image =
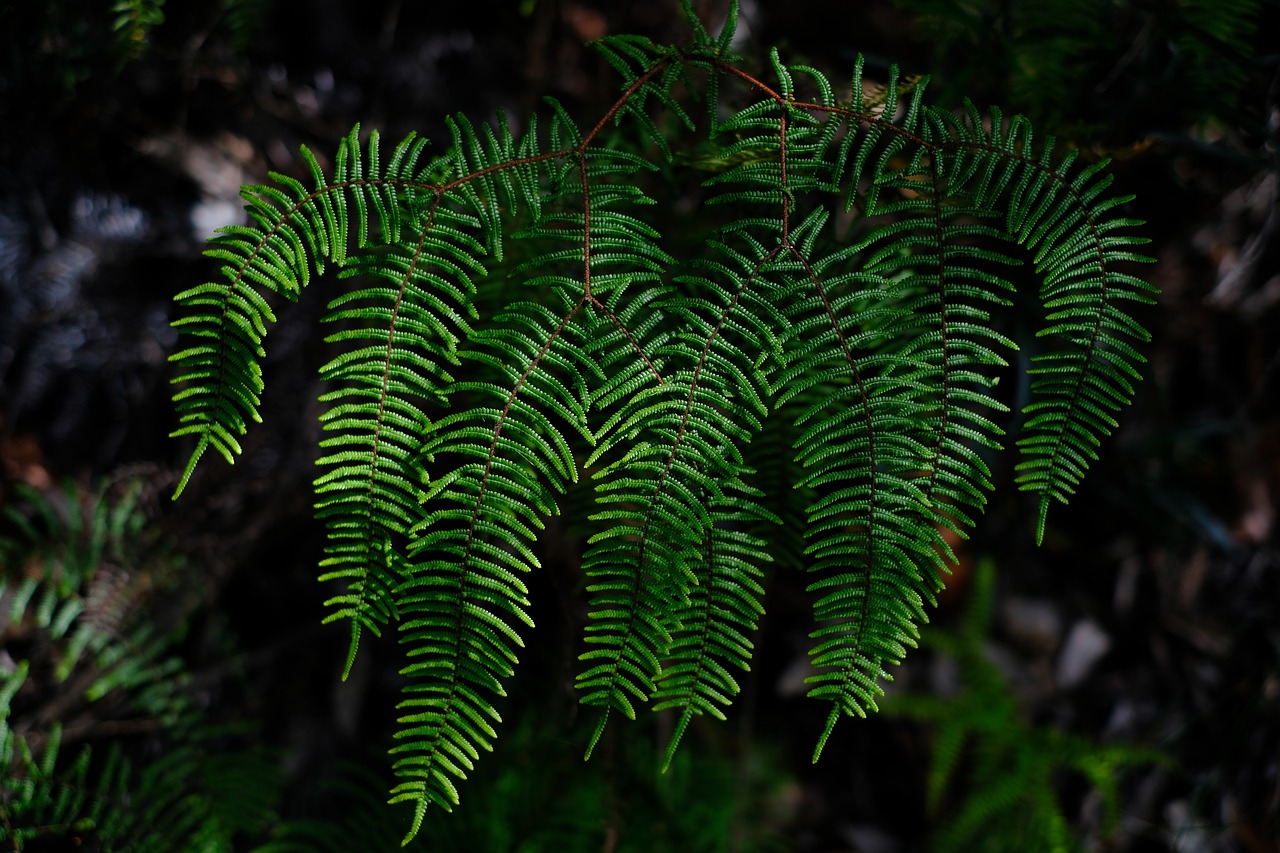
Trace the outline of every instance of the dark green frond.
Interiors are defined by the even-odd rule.
[[[1133,344],[1146,341],[1147,334],[1127,313],[1128,303],[1151,303],[1153,288],[1126,271],[1130,264],[1147,260],[1135,250],[1146,240],[1127,234],[1137,223],[1111,213],[1128,199],[1105,194],[1111,180],[1099,163],[1075,173],[1070,154],[1055,165],[1047,152],[1033,159],[1029,156],[1029,133],[1022,122],[1012,122],[1006,135],[996,114],[989,132],[971,119],[951,145],[963,153],[952,162],[971,182],[978,176],[965,157],[975,148],[1001,150],[1010,164],[993,186],[991,167],[977,181],[978,195],[986,206],[1000,194],[1007,199],[1006,231],[1031,255],[1041,282],[1040,297],[1047,311],[1046,324],[1037,335],[1051,340],[1052,349],[1033,356],[1033,401],[1025,410],[1024,437],[1018,441],[1024,460],[1019,466],[1019,486],[1040,496],[1037,539],[1042,538],[1049,502],[1067,500],[1095,455],[1094,447],[1115,427],[1114,414],[1131,399],[1143,359]]]
[[[897,694],[885,711],[925,722],[932,729],[932,756],[927,779],[927,805],[940,827],[930,842],[930,849],[957,851],[980,849],[1003,851],[1075,849],[1080,841],[1073,837],[1060,799],[1063,771],[1079,772],[1097,791],[1105,803],[1113,802],[1118,779],[1125,770],[1140,764],[1168,764],[1168,758],[1158,750],[1131,744],[1099,745],[1065,729],[1031,725],[1002,674],[989,658],[989,621],[997,573],[988,559],[975,567],[969,605],[961,627],[955,631],[926,630],[922,642],[955,662],[963,690],[951,698]],[[1103,821],[1103,834],[1114,829],[1114,814]]]
[[[583,702],[605,708],[591,743],[593,748],[612,709],[634,718],[634,701],[652,699],[659,708],[677,707],[683,713],[666,759],[667,764],[692,713],[723,713],[715,706],[728,703],[739,688],[725,667],[746,668],[762,589],[756,579],[766,558],[763,541],[736,531],[742,522],[765,516],[739,479],[744,472],[739,448],[757,432],[768,410],[760,344],[777,336],[768,320],[776,316],[768,304],[768,267],[775,255],[744,234],[740,251],[718,240],[711,243],[712,258],[676,280],[679,285],[662,303],[663,314],[677,320],[679,329],[659,349],[666,379],[662,386],[641,388],[611,416],[598,436],[592,460],[603,457],[624,437],[626,450],[596,473],[598,501],[605,507],[592,518],[605,528],[593,536],[584,563],[593,597],[585,670],[577,680]]]
[[[762,568],[767,542],[740,529],[767,520],[752,496],[731,502],[731,491],[721,505],[712,505],[714,524],[705,534],[697,560],[691,566],[694,583],[688,590],[687,603],[675,609],[676,629],[652,695],[655,710],[676,709],[680,714],[663,760],[664,771],[670,766],[676,749],[693,714],[707,714],[725,720],[723,709],[741,689],[729,667],[749,672],[753,644],[750,638],[763,611]]]

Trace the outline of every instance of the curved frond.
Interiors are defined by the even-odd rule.
[[[294,178],[272,172],[273,184],[247,186],[241,191],[252,226],[225,226],[204,253],[220,263],[221,279],[185,290],[174,297],[187,313],[173,324],[191,343],[169,359],[178,365],[174,382],[185,386],[173,395],[181,425],[170,437],[193,435],[197,442],[174,496],[181,493],[204,452],[212,447],[230,463],[241,451],[238,438],[246,432],[248,423],[260,421],[259,404],[264,386],[261,367],[264,339],[275,316],[269,300],[274,295],[295,301],[311,279],[312,271],[323,272],[325,263],[346,264],[350,205],[355,207],[358,247],[368,245],[371,223],[388,243],[398,239],[402,206],[411,206],[423,187],[412,178],[423,143],[411,136],[398,145],[385,169],[381,165],[379,135],[373,132],[366,147],[360,146],[357,126],[339,147],[332,179],[325,176],[312,153],[302,149],[314,183],[310,188]]]
[[[1114,414],[1132,398],[1143,358],[1134,345],[1147,341],[1148,334],[1127,312],[1130,303],[1152,303],[1154,288],[1126,271],[1127,265],[1149,261],[1137,251],[1146,240],[1129,233],[1141,223],[1114,214],[1130,197],[1108,195],[1111,177],[1105,171],[1106,161],[1076,170],[1074,151],[1054,161],[1052,139],[1034,150],[1029,123],[1019,117],[1008,121],[995,109],[988,122],[971,105],[964,120],[931,109],[924,138],[935,141],[936,172],[945,180],[949,192],[979,209],[1004,212],[1004,234],[1021,245],[1035,265],[1047,322],[1037,335],[1050,340],[1052,349],[1032,356],[1032,403],[1025,408],[1024,436],[1017,441],[1024,460],[1018,465],[1020,487],[1039,496],[1037,540],[1042,539],[1048,506],[1053,501],[1065,502],[1096,455],[1095,447],[1116,425]]]

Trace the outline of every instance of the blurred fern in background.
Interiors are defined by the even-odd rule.
[[[157,537],[139,508],[137,487],[109,501],[103,487],[85,495],[69,484],[64,491],[47,494],[28,488],[4,509],[0,539],[0,635],[4,650],[0,665],[0,839],[10,850],[85,849],[158,853],[232,851],[237,835],[259,831],[271,817],[283,778],[279,764],[263,747],[244,747],[246,730],[207,725],[190,686],[190,674],[178,653],[185,626],[168,618],[176,585],[193,583],[181,558]]]
[[[1143,764],[1171,764],[1167,755],[1156,749],[1128,743],[1103,744],[1056,727],[1032,724],[987,650],[994,599],[997,573],[991,560],[981,560],[974,571],[969,603],[960,626],[950,631],[930,627],[922,630],[921,645],[956,662],[960,689],[957,695],[895,694],[885,700],[885,713],[924,722],[932,736],[932,756],[927,775],[926,793],[928,814],[937,822],[930,849],[945,853],[1021,853],[1032,850],[1060,853],[1079,849],[1081,840],[1072,829],[1081,823],[1064,808],[1061,791],[1065,774],[1078,774],[1098,793],[1102,805],[1101,838],[1115,831],[1121,801],[1119,787],[1124,771]]]

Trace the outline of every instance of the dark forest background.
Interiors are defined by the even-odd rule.
[[[772,581],[755,667],[728,723],[694,727],[672,774],[655,779],[653,752],[663,740],[663,717],[612,727],[604,753],[585,766],[572,692],[583,598],[570,539],[543,543],[556,568],[534,582],[536,628],[506,702],[499,745],[465,788],[455,816],[432,816],[422,849],[544,849],[581,849],[769,849],[884,853],[941,848],[965,819],[986,820],[982,849],[1015,849],[1021,808],[1000,786],[1057,749],[1052,796],[1087,850],[1277,851],[1280,834],[1280,3],[1173,0],[1063,2],[744,0],[738,51],[765,69],[769,46],[840,81],[864,53],[869,75],[932,73],[928,101],[958,107],[964,97],[1031,116],[1039,132],[1092,158],[1108,157],[1133,216],[1144,220],[1159,301],[1139,314],[1152,336],[1143,384],[1071,506],[1051,513],[1045,545],[1034,547],[1032,504],[1017,493],[1008,457],[994,473],[998,488],[933,618],[939,641],[908,658],[879,717],[841,724],[818,766],[808,762],[825,710],[806,702],[800,685],[807,627],[802,585]],[[347,632],[319,625],[327,592],[315,580],[322,533],[310,514],[324,299],[313,293],[285,311],[267,343],[265,415],[234,469],[210,457],[178,504],[168,499],[190,447],[170,439],[173,295],[213,275],[201,240],[239,215],[239,185],[301,170],[300,143],[327,157],[357,120],[396,141],[410,130],[444,140],[447,114],[525,116],[551,94],[585,119],[615,97],[618,78],[583,41],[625,31],[677,42],[688,31],[673,0],[475,0],[471,2],[233,0],[199,3],[54,1],[0,4],[0,504],[26,518],[40,500],[66,518],[141,483],[136,512],[145,519],[147,558],[115,569],[129,608],[171,628],[201,715],[210,723],[252,723],[246,739],[272,757],[265,813],[236,836],[245,849],[279,831],[279,822],[324,814],[354,823],[380,802],[399,662],[394,641],[367,648],[350,681],[339,683]],[[119,725],[111,706],[78,704],[32,686],[14,702],[34,719],[56,704],[85,742],[117,740],[140,762],[165,749],[165,732]],[[1117,808],[1069,761],[1081,754],[1101,765]],[[954,777],[931,795],[942,748],[954,749]],[[4,629],[5,659],[30,637],[20,620]],[[719,1],[694,4],[712,27],[725,13]],[[9,551],[8,580],[31,571]],[[399,811],[378,818],[402,831]]]

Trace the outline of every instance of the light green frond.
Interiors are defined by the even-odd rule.
[[[712,525],[705,533],[698,559],[690,565],[695,583],[688,590],[688,600],[676,609],[675,621],[679,626],[673,636],[651,697],[654,710],[675,709],[680,713],[663,760],[663,770],[668,768],[692,715],[705,713],[724,720],[723,706],[728,706],[740,689],[729,667],[748,672],[753,646],[750,638],[763,611],[763,564],[768,561],[766,540],[743,531],[741,527],[774,520],[756,502],[760,496],[746,491],[738,481],[728,483],[743,495],[736,498],[729,490],[721,503],[711,505]]]
[[[359,143],[357,127],[339,147],[333,179],[325,177],[311,152],[303,150],[314,184],[310,189],[295,179],[273,173],[274,185],[247,186],[242,192],[253,227],[231,226],[221,230],[205,253],[220,263],[221,279],[183,291],[175,299],[187,312],[173,324],[190,344],[170,358],[178,365],[174,382],[186,386],[173,395],[180,425],[171,436],[194,435],[197,443],[176,491],[183,491],[201,455],[211,447],[230,462],[241,452],[238,437],[246,432],[248,422],[260,420],[258,409],[264,386],[261,367],[264,338],[275,317],[269,301],[272,294],[295,300],[310,281],[312,270],[322,271],[327,261],[342,267],[347,260],[348,204],[355,203],[359,245],[367,243],[370,221],[390,240],[398,236],[401,208],[421,190],[411,180],[421,146],[411,136],[398,146],[385,172],[380,166],[378,134],[371,134],[366,151]]]
[[[410,533],[410,576],[395,590],[401,636],[411,663],[401,672],[410,678],[402,703],[395,770],[401,781],[392,792],[392,801],[415,803],[414,833],[429,802],[449,808],[457,802],[456,782],[464,778],[481,750],[490,751],[498,717],[492,702],[505,694],[501,682],[513,673],[517,649],[524,645],[517,628],[532,626],[523,575],[538,566],[531,547],[547,516],[558,511],[557,498],[577,475],[576,462],[562,429],[585,433],[585,412],[562,372],[581,359],[573,328],[547,307],[528,303],[511,306],[491,331],[471,335],[476,349],[463,352],[463,360],[476,360],[498,372],[500,381],[455,382],[454,394],[469,397],[472,405],[435,421],[420,450],[428,472],[423,519]]]
[[[320,419],[328,436],[320,442],[325,454],[317,462],[324,473],[315,481],[317,517],[326,523],[328,539],[320,580],[345,582],[345,591],[325,602],[332,610],[325,621],[350,620],[351,638],[344,675],[350,671],[362,630],[381,635],[381,627],[396,616],[394,593],[407,570],[400,552],[408,534],[421,518],[418,492],[421,478],[416,457],[422,434],[432,428],[427,408],[445,404],[454,378],[445,369],[458,364],[457,348],[469,329],[465,314],[474,291],[473,277],[485,273],[477,258],[481,247],[461,229],[474,223],[440,206],[426,223],[402,228],[404,241],[379,252],[358,254],[342,277],[358,279],[358,286],[332,302],[326,321],[340,328],[325,339],[348,349],[321,369],[321,378],[337,387],[320,398],[330,406]]]
[[[632,718],[636,699],[682,710],[681,734],[692,713],[722,714],[716,705],[727,704],[738,689],[725,666],[745,667],[761,589],[755,580],[766,558],[762,541],[733,532],[741,521],[765,516],[739,479],[743,471],[740,449],[758,431],[768,410],[766,377],[760,372],[759,343],[774,336],[758,318],[772,314],[760,304],[767,299],[768,262],[774,257],[755,241],[745,242],[742,252],[715,240],[711,259],[677,278],[677,285],[662,303],[662,312],[680,328],[656,350],[664,366],[665,384],[640,388],[613,413],[597,436],[596,460],[626,437],[625,452],[595,473],[597,500],[604,508],[592,517],[603,529],[592,537],[584,562],[593,596],[588,642],[594,647],[581,657],[589,665],[577,680],[583,703],[605,709],[591,742],[593,748],[612,709]],[[672,739],[667,762],[678,743],[679,735]]]

